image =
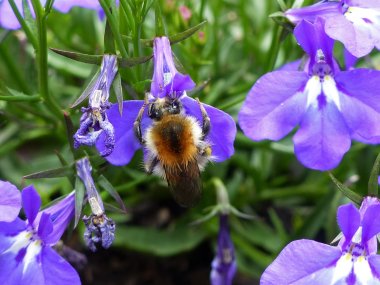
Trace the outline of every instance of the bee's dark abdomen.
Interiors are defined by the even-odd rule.
[[[171,167],[164,166],[164,168],[168,185],[177,203],[184,207],[191,207],[195,205],[200,200],[202,192],[202,182],[200,176],[200,172],[196,161],[192,161],[185,165],[181,165],[175,168]]]

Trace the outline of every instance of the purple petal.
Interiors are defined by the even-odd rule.
[[[22,202],[25,213],[28,220],[29,224],[33,224],[34,221],[41,206],[41,199],[38,193],[35,189],[33,185],[29,185],[31,186],[28,186],[22,190]]]
[[[371,52],[374,47],[374,43],[372,39],[370,39],[370,35],[368,30],[357,28],[353,25],[353,23],[346,19],[346,17],[342,15],[337,15],[333,17],[328,17],[325,22],[325,30],[327,34],[332,38],[343,43],[345,47],[353,56],[360,57],[364,56]]]
[[[295,153],[300,162],[309,168],[323,171],[335,168],[340,162],[343,156],[349,149],[351,144],[351,140],[349,132],[341,114],[334,103],[328,103],[319,110],[317,107],[311,106],[306,113],[300,125],[299,129],[293,138],[295,149]]]
[[[195,84],[189,75],[183,75],[179,73],[176,73],[172,80],[165,88],[165,93],[166,95],[170,95],[174,96],[172,94],[176,95],[177,98],[181,96],[183,92],[184,91],[193,89],[195,86]]]
[[[74,7],[80,7],[90,9],[98,10],[102,9],[98,1],[90,0],[79,0],[81,1],[75,0],[55,0],[53,5],[54,9],[55,9],[63,13],[67,13],[71,9]]]
[[[360,69],[350,71],[338,73],[335,77],[337,88],[344,94],[341,96],[341,111],[346,122],[351,131],[351,135],[353,139],[366,143],[380,143],[380,126],[379,122],[380,118],[380,71]]]
[[[302,59],[297,59],[297,60],[284,64],[284,65],[277,69],[277,71],[300,71],[299,69],[302,63]]]
[[[74,215],[75,207],[75,196],[73,192],[55,204],[45,209],[38,214],[34,222],[35,227],[39,228],[40,226],[45,227],[51,227],[44,224],[49,222],[42,220],[43,216],[49,214],[50,222],[53,226],[53,230],[48,233],[48,230],[42,230],[46,235],[40,237],[46,244],[53,245],[57,243],[62,236],[68,225],[72,219]]]
[[[355,6],[365,8],[380,8],[380,2],[377,0],[345,0],[345,3],[350,6]]]
[[[282,138],[290,132],[300,121],[305,111],[306,107],[307,96],[301,92],[309,78],[305,72],[291,71],[276,71],[267,74],[260,78],[251,89],[240,111],[238,119],[240,125],[246,136],[254,140],[261,140],[265,139],[278,140]]]
[[[41,218],[39,222],[38,231],[38,235],[43,241],[53,230],[53,225],[50,219],[50,215],[46,213],[42,213]]]
[[[342,13],[340,8],[341,4],[337,2],[328,2],[322,1],[313,5],[305,7],[286,10],[285,14],[288,19],[295,24],[297,24],[304,20],[308,21],[313,23],[318,16],[321,17],[334,16]]]
[[[138,113],[143,105],[143,101],[139,100],[123,101],[123,111],[121,116],[118,109],[118,104],[113,104],[107,112],[107,115],[110,122],[114,127],[115,133],[115,146],[113,152],[105,158],[110,163],[118,166],[128,164],[132,158],[136,150],[142,148],[134,132],[133,125],[137,117]],[[103,152],[105,150],[104,139],[104,134],[102,134],[98,140],[96,146],[99,152]],[[144,119],[142,123],[144,129],[148,125],[150,125],[151,121],[147,116],[147,110],[144,111]]]
[[[363,200],[359,210],[361,217],[362,220],[363,218],[365,213],[369,206],[375,205],[379,205],[380,203],[379,199],[376,197],[372,197],[368,196],[363,199]],[[378,179],[379,181],[380,177],[380,175]]]
[[[261,277],[260,284],[262,285],[291,284],[303,278],[311,277],[311,276],[315,278],[313,283],[296,283],[299,284],[330,284],[332,278],[331,273],[328,269],[333,268],[334,264],[340,257],[342,253],[338,247],[334,247],[310,240],[297,240],[287,245],[269,267],[265,271]],[[325,280],[324,277],[327,277],[327,281],[330,281],[325,283],[316,283],[315,279]]]
[[[55,252],[52,248],[48,247],[44,247],[41,254],[42,269],[44,278],[44,285],[51,285],[53,284],[58,285],[77,285],[81,284],[78,274],[72,266],[68,262]]]
[[[360,225],[361,219],[358,209],[353,205],[352,204],[348,204],[339,207],[337,213],[337,218],[338,224],[340,228],[344,235],[345,238],[349,243],[358,229]]]
[[[12,184],[8,182],[0,180],[0,221],[9,222],[15,220],[18,215],[21,208],[21,194],[19,190]]]
[[[13,238],[26,229],[27,225],[26,225],[25,221],[22,220],[18,218],[15,218],[17,219],[10,223],[2,222],[0,222],[0,254],[1,254],[12,245],[14,241]]]
[[[310,66],[313,66],[316,60],[318,50],[322,50],[325,57],[325,61],[331,66],[333,66],[333,50],[334,42],[331,38],[327,36],[324,30],[324,20],[321,18],[317,18],[314,24],[306,21],[303,21],[298,24],[294,30],[294,34],[298,42],[306,53],[310,56]]]
[[[373,254],[375,255],[370,255],[368,258],[368,262],[370,266],[372,274],[373,274],[373,279],[375,279],[379,284],[380,280],[380,256]]]
[[[210,119],[210,133],[206,136],[205,140],[211,143],[213,161],[217,162],[221,162],[227,159],[232,156],[234,152],[234,148],[233,144],[236,136],[236,126],[235,122],[231,116],[224,112],[218,109],[208,105],[202,103]],[[185,110],[187,114],[196,118],[198,122],[202,122],[202,116],[200,108],[198,102],[192,98],[185,95],[181,97],[181,101]]]
[[[345,70],[349,70],[354,69],[355,66],[357,62],[358,58],[354,56],[346,49],[344,49],[344,54]]]
[[[21,26],[14,13],[10,5],[8,0],[3,0],[5,1],[0,1],[0,27],[11,30],[18,29],[21,27]],[[22,15],[23,15],[22,2],[22,0],[16,0],[14,1],[17,7],[21,14]]]
[[[371,239],[373,237],[380,232],[380,204],[376,205],[369,206],[364,214],[362,221],[362,243],[364,243]]]

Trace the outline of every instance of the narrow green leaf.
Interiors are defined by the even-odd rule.
[[[299,8],[303,5],[304,1],[305,0],[295,0],[293,3],[292,8]]]
[[[122,115],[123,107],[123,95],[122,90],[121,77],[119,73],[118,73],[115,78],[112,85],[117,99],[119,110],[120,115]]]
[[[41,97],[38,95],[27,95],[9,96],[4,96],[0,95],[0,101],[4,101],[19,102],[37,102],[41,101]]]
[[[273,13],[268,16],[269,18],[280,17],[285,17],[285,14],[283,12],[279,11],[274,13]]]
[[[100,73],[100,68],[94,75],[84,91],[82,93],[70,107],[70,108],[74,108],[84,101],[90,94],[94,91],[93,88],[98,78]]]
[[[330,172],[328,172],[329,175],[331,179],[341,192],[348,198],[354,202],[359,205],[361,204],[363,198],[345,185],[336,179],[332,173]]]
[[[138,64],[144,63],[150,60],[153,56],[154,55],[149,55],[151,56],[137,57],[125,59],[126,58],[119,58],[118,63],[119,61],[119,67],[124,68],[128,67],[132,67]]]
[[[95,64],[100,65],[102,61],[103,55],[92,55],[74,52],[62,50],[54,48],[48,48],[51,50],[56,53],[66,57],[77,61],[91,64]]]
[[[376,159],[372,169],[371,172],[368,184],[368,195],[375,196],[377,197],[378,195],[378,179],[380,167],[380,153],[379,153]]]
[[[283,11],[287,10],[287,7],[284,1],[282,0],[277,0],[277,2],[281,9]]]
[[[98,180],[99,185],[105,190],[113,197],[120,207],[125,214],[127,211],[127,210],[124,203],[119,194],[108,180],[102,175],[101,175]]]
[[[72,121],[69,115],[65,112],[64,113],[64,120],[65,122],[67,139],[70,147],[70,149],[73,155],[74,159],[78,159],[79,157],[78,151],[74,148],[73,142],[74,128]]]
[[[193,27],[192,27],[185,31],[174,35],[173,36],[169,36],[170,43],[173,45],[174,44],[182,41],[186,39],[191,36],[200,29],[208,22],[206,20],[204,21]]]
[[[155,32],[157,37],[165,36],[166,34],[165,26],[164,26],[162,14],[160,6],[160,1],[155,1]]]
[[[51,178],[64,177],[69,176],[74,174],[72,168],[68,166],[64,167],[53,169],[42,171],[41,171],[31,174],[24,176],[24,179],[28,179],[47,178]]]
[[[76,227],[80,219],[83,207],[85,194],[85,190],[84,185],[77,175],[75,182],[75,211],[74,228]]]
[[[109,54],[116,54],[115,42],[112,31],[110,25],[109,21],[107,18],[106,23],[104,35],[104,53]]]

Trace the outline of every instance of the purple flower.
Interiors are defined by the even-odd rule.
[[[92,169],[89,159],[86,157],[76,162],[77,173],[80,178],[83,182],[86,188],[87,198],[91,208],[92,213],[89,217],[85,216],[83,218],[86,228],[84,235],[85,240],[87,245],[91,250],[95,252],[97,248],[97,244],[101,244],[103,248],[109,248],[114,240],[115,230],[115,225],[114,221],[106,216],[104,210],[104,206],[101,198],[99,194],[96,189],[91,173]]]
[[[210,279],[212,285],[231,285],[235,274],[237,269],[237,264],[236,266],[234,247],[229,233],[228,218],[228,214],[220,214],[219,219],[219,228],[217,248],[217,252],[215,257],[212,263],[212,269]]]
[[[8,182],[0,180],[0,222],[10,222],[14,221],[17,217],[21,208],[21,194],[19,190],[12,184]]]
[[[74,193],[72,193],[62,200],[40,212],[41,200],[37,192],[33,186],[28,186],[22,192],[22,203],[27,218],[26,222],[18,218],[12,222],[8,223],[4,222],[0,222],[0,266],[1,270],[0,279],[0,284],[16,285],[45,284],[68,284],[66,285],[80,284],[80,280],[78,275],[74,268],[53,250],[51,247],[58,242],[67,226],[74,214]]]
[[[299,124],[299,128],[293,138],[295,153],[299,161],[307,167],[318,170],[328,170],[337,166],[345,153],[350,149],[351,139],[372,144],[380,142],[380,78],[380,71],[360,69],[341,71],[333,58],[333,40],[326,35],[323,30],[323,19],[318,19],[314,25],[303,20],[296,28],[294,33],[298,42],[309,56],[304,71],[280,70],[269,73],[261,77],[251,89],[239,114],[239,123],[246,136],[254,140],[268,139],[277,141],[281,139]]]
[[[194,126],[201,131],[201,126],[204,120],[200,106],[204,108],[210,120],[210,130],[208,134],[204,139],[211,145],[212,153],[211,159],[217,162],[223,161],[231,156],[234,152],[233,143],[236,133],[236,126],[234,120],[226,113],[211,106],[199,102],[187,96],[186,91],[191,90],[195,85],[190,76],[179,73],[175,67],[169,40],[166,36],[154,39],[154,70],[150,93],[147,104],[150,104],[160,99],[168,99],[168,101],[176,101],[182,108],[182,114],[190,118],[195,122]],[[142,147],[134,132],[134,124],[144,103],[142,100],[123,101],[123,111],[121,119],[119,113],[117,104],[113,105],[107,112],[109,120],[115,129],[115,149],[106,159],[111,163],[115,165],[123,165],[128,164],[135,152],[135,151]],[[154,124],[148,113],[147,107],[144,111],[141,115],[141,136],[144,137],[148,128]],[[96,146],[101,153],[105,150],[105,145],[102,139],[98,139]]]
[[[90,0],[54,0],[53,8],[63,13],[67,13],[70,9],[76,6],[94,10],[101,11],[101,7],[98,1]],[[0,27],[7,29],[13,30],[15,29],[19,29],[21,26],[14,13],[10,5],[8,0],[0,1]],[[23,11],[22,0],[14,0],[15,3],[22,16],[24,15]],[[33,7],[30,0],[27,0],[32,14],[34,15]],[[46,0],[41,0],[41,4],[45,6]]]
[[[300,23],[303,19],[314,23],[317,17],[323,17],[325,20],[324,30],[330,37],[343,43],[346,49],[353,55],[357,57],[361,57],[366,55],[371,52],[374,47],[380,50],[380,1],[376,0],[344,0],[340,1],[322,1],[311,6],[288,10],[285,14],[289,20],[296,24]]]
[[[75,102],[73,107],[80,103],[89,95],[89,107],[80,109],[83,113],[83,114],[80,120],[80,127],[74,135],[74,147],[77,148],[81,145],[87,145],[91,146],[95,144],[101,134],[104,133],[103,139],[104,141],[104,148],[101,153],[102,156],[106,156],[113,152],[115,142],[114,133],[114,128],[108,119],[106,111],[112,105],[108,102],[110,89],[113,81],[118,70],[116,55],[109,55],[105,54],[103,58],[99,75],[96,75],[90,84],[76,102]]]
[[[380,231],[380,203],[377,198],[367,197],[364,200],[359,211],[351,204],[340,206],[337,213],[337,220],[343,236],[338,245],[339,246],[332,246],[306,239],[294,241],[287,245],[269,267],[266,269],[261,278],[260,285],[279,284],[373,284],[380,284],[380,257],[377,253],[377,240],[376,236]]]

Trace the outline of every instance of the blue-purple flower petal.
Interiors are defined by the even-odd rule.
[[[208,105],[202,103],[210,119],[210,131],[205,140],[211,144],[212,154],[212,160],[216,162],[221,162],[227,159],[232,156],[234,152],[234,148],[233,144],[235,139],[236,133],[236,124],[231,116],[224,112],[218,109]],[[196,100],[185,95],[180,98],[187,115],[195,117],[200,124],[201,124],[203,120],[199,104]]]
[[[265,271],[261,277],[260,284],[265,285],[292,284],[330,284],[332,277],[331,271],[328,269],[332,269],[336,262],[341,256],[341,251],[339,248],[327,245],[310,240],[298,240],[292,242],[286,246],[275,260]],[[310,275],[315,277],[314,283],[306,282],[296,282],[302,279],[309,277]]]
[[[264,139],[279,140],[289,133],[300,121],[305,112],[306,108],[307,96],[302,93],[308,79],[307,73],[295,71],[276,71],[267,74],[260,78],[252,88],[249,93],[239,113],[239,124],[245,135],[254,140],[260,140]]]
[[[379,233],[380,233],[380,204],[376,205],[373,205],[369,206],[364,214],[362,221],[362,229],[363,227],[362,236],[362,242],[365,243]]]
[[[355,206],[351,204],[347,204],[339,207],[337,213],[337,221],[340,228],[346,240],[351,240],[354,235],[358,229],[361,223],[361,219],[360,214],[356,207]]]
[[[8,182],[0,180],[0,222],[10,222],[16,219],[18,215],[21,208],[21,194],[19,190],[12,184]]]
[[[319,109],[317,107],[311,106],[307,111],[301,122],[299,129],[293,138],[295,153],[299,161],[307,167],[309,168],[323,171],[335,168],[340,162],[343,156],[349,149],[351,145],[351,139],[350,134],[342,115],[334,104],[328,103]]]
[[[107,115],[110,122],[114,127],[115,131],[115,146],[113,152],[106,157],[107,161],[114,165],[119,165],[117,166],[128,164],[132,158],[136,150],[140,149],[141,145],[135,135],[133,128],[133,124],[137,117],[138,113],[143,105],[144,101],[140,100],[123,101],[123,109],[122,116],[120,115],[117,104],[112,105],[110,109],[107,111]],[[105,151],[104,134],[102,134],[96,144],[96,146],[99,152]],[[144,130],[149,125],[151,121],[146,114],[146,110],[142,124]]]
[[[28,186],[22,190],[22,202],[25,213],[29,223],[32,225],[36,217],[41,206],[41,199],[38,193],[35,189],[33,185],[29,185],[31,186]]]

